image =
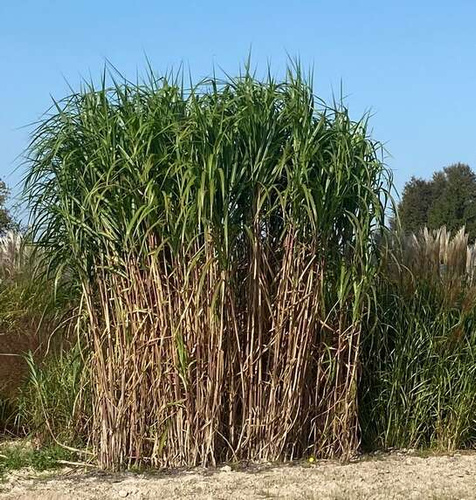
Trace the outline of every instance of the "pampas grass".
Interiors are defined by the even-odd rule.
[[[382,271],[378,286],[379,302],[366,328],[362,351],[361,418],[364,447],[368,449],[431,447],[448,450],[473,446],[476,436],[476,337],[476,292],[474,280],[474,245],[468,245],[468,238],[463,228],[453,236],[444,228],[434,231],[424,229],[416,235],[394,236],[387,250],[389,258]]]

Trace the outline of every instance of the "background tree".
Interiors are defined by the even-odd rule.
[[[456,231],[464,225],[473,242],[476,238],[476,175],[467,164],[457,163],[434,173],[432,179],[428,181],[420,178],[412,177],[410,181],[405,184],[398,210],[402,227],[405,231],[414,232],[425,226],[431,229],[436,229],[444,225],[451,231]]]
[[[4,233],[8,230],[14,228],[14,223],[10,213],[6,207],[6,203],[9,197],[10,191],[4,181],[0,180],[0,235]]]

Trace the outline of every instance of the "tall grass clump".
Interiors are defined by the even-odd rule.
[[[138,463],[165,466],[207,464],[236,459],[292,459],[310,453],[323,457],[349,456],[358,447],[357,382],[362,316],[370,299],[376,267],[373,233],[382,227],[389,179],[380,158],[380,145],[368,137],[366,120],[352,121],[345,106],[328,107],[313,95],[310,82],[293,66],[282,81],[257,79],[248,71],[236,78],[210,78],[186,89],[180,77],[150,78],[136,85],[119,77],[97,88],[92,83],[57,103],[32,136],[26,185],[36,237],[50,259],[50,269],[75,275],[81,287],[81,304],[89,319],[87,342],[92,353],[93,441],[101,466],[112,468]]]
[[[444,227],[437,231],[422,230],[418,235],[397,236],[389,245],[389,258],[379,279],[376,318],[364,336],[362,352],[363,377],[361,383],[361,417],[364,448],[423,448],[430,447],[446,450],[473,446],[476,438],[476,290],[474,277],[476,249],[469,244],[463,228],[453,237]]]
[[[70,287],[62,286],[58,288],[45,272],[45,257],[35,246],[28,234],[15,231],[8,231],[0,237],[0,433],[37,433],[39,419],[30,419],[34,412],[39,410],[37,397],[33,397],[37,386],[33,384],[32,369],[44,371],[53,365],[50,359],[63,357],[60,350],[65,349],[65,354],[75,342],[72,332],[74,305]],[[51,383],[48,389],[50,400],[54,401],[48,413],[49,419],[55,419],[62,403],[60,395],[55,389],[64,384],[63,377],[56,369],[50,372]],[[26,408],[27,412],[22,412],[20,407]],[[68,369],[74,366],[68,362]],[[63,285],[67,284],[63,278]]]
[[[34,246],[28,236],[18,232],[10,231],[0,237],[0,396],[9,397],[16,393],[27,373],[27,365],[22,356],[26,352],[31,351],[37,353],[50,342],[54,336],[54,332],[64,321],[67,315],[66,298],[63,291],[56,295],[54,284],[46,279],[40,256],[35,251]]]
[[[91,407],[90,409],[89,370],[79,342],[67,348],[57,349],[38,361],[29,353],[25,356],[28,367],[28,378],[22,387],[16,400],[16,423],[17,433],[31,436],[38,445],[50,445],[58,444],[67,448],[73,446],[82,448],[87,446],[90,429]]]

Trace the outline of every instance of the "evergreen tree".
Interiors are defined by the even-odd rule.
[[[476,239],[476,175],[467,164],[457,163],[435,173],[430,181],[413,177],[405,185],[398,211],[402,227],[405,231],[414,232],[425,226],[431,229],[436,229],[444,225],[453,232],[464,226],[469,234],[472,242]]]

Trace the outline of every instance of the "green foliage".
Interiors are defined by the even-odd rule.
[[[58,442],[70,446],[83,446],[87,440],[88,426],[91,413],[90,402],[89,371],[78,343],[74,347],[51,354],[38,364],[30,353],[26,358],[29,369],[29,378],[17,399],[17,425],[23,433],[35,437],[36,441],[43,443],[53,443]]]
[[[434,191],[434,187],[431,181],[427,181],[423,179],[412,177],[410,181],[405,184],[402,196],[402,200],[398,206],[398,213],[403,229],[408,232],[416,233],[422,228],[428,226],[428,214],[434,202],[435,196]]]
[[[408,232],[417,232],[424,227],[436,229],[444,225],[451,231],[455,231],[465,226],[472,242],[476,239],[476,176],[468,165],[459,163],[448,167],[434,174],[432,180],[427,181],[413,177],[404,187],[401,201],[398,207],[398,213],[403,229]]]
[[[42,471],[56,468],[61,466],[60,460],[70,460],[74,459],[74,454],[58,446],[51,446],[39,449],[34,448],[21,441],[0,446],[0,477],[7,472],[24,468],[31,468],[38,471]]]

